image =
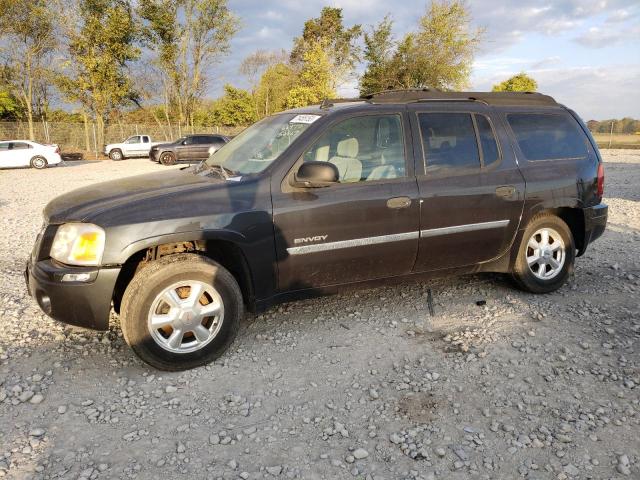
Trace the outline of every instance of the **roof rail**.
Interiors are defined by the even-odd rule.
[[[446,92],[435,89],[427,88],[417,89],[388,90],[367,95],[363,97],[372,103],[408,103],[434,101],[469,101],[480,102],[489,105],[528,105],[558,105],[556,101],[550,96],[534,92]]]
[[[364,102],[368,102],[368,100],[364,98],[344,98],[332,99],[326,98],[320,103],[320,108],[323,109],[329,108],[338,103]]]

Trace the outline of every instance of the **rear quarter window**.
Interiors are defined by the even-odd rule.
[[[575,120],[567,115],[563,114],[549,114],[519,113],[517,114],[508,114],[507,119],[521,151],[527,159],[532,161],[571,158],[581,158],[586,156],[588,152],[585,135]]]

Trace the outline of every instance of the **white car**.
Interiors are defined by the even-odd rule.
[[[8,141],[0,141],[0,168],[31,167],[38,169],[43,169],[50,165],[55,165],[61,163],[60,150],[57,145],[44,145],[36,142],[24,140],[12,140]]]

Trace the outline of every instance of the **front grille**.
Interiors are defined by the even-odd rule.
[[[49,255],[57,227],[57,225],[48,225],[44,224],[36,239],[31,257],[33,263],[35,262],[49,258]]]

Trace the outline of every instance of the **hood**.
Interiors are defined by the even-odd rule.
[[[211,176],[202,176],[193,174],[190,170],[172,170],[158,173],[141,175],[100,183],[77,189],[53,199],[45,208],[43,213],[47,223],[59,223],[75,221],[83,221],[107,211],[124,205],[136,203],[158,197],[181,194],[223,183],[223,181]]]

